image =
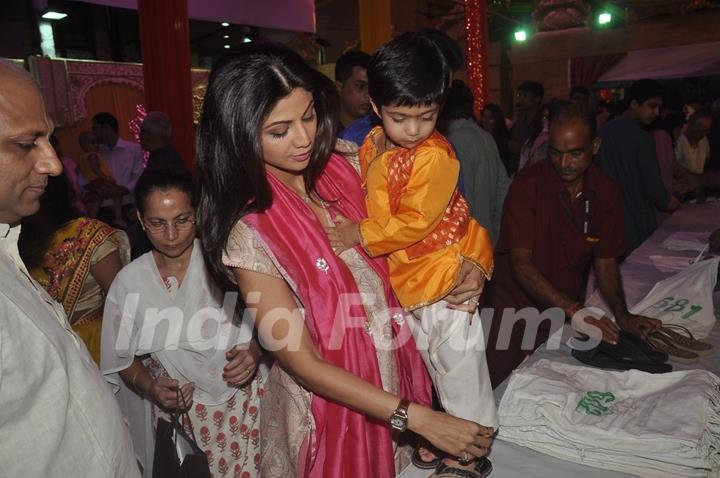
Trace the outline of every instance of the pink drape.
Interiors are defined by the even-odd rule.
[[[584,86],[591,88],[598,80],[601,76],[611,68],[627,54],[621,53],[619,54],[613,54],[578,57],[572,57],[569,61],[569,73],[568,78],[570,87],[579,86]]]
[[[357,286],[349,269],[334,252],[322,227],[309,205],[272,175],[267,174],[273,197],[273,205],[264,212],[246,215],[242,220],[255,229],[276,260],[286,272],[305,310],[305,321],[316,347],[324,359],[378,387],[382,384],[373,341],[364,327],[366,320],[365,311],[361,304],[346,301],[359,298]],[[388,478],[395,476],[394,455],[390,430],[387,424],[377,421],[318,395],[313,395],[311,406],[317,428],[311,442],[304,447],[308,454],[299,460],[306,465],[303,476],[313,478],[349,477]],[[358,246],[357,250],[363,255],[368,264],[383,281],[387,302],[397,320],[392,320],[394,344],[401,394],[409,400],[425,404],[430,403],[430,382],[423,362],[410,332],[407,320],[413,320],[411,316],[402,314],[402,310],[390,287],[388,268],[384,258],[371,258]],[[359,177],[344,158],[333,155],[317,183],[318,193],[328,201],[331,214],[340,214],[356,222],[367,216]]]

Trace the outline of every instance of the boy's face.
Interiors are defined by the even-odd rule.
[[[373,108],[382,121],[384,131],[388,139],[396,145],[404,148],[411,149],[419,144],[430,136],[435,128],[440,107],[437,102],[430,105],[402,106],[383,106],[379,108],[373,103]]]

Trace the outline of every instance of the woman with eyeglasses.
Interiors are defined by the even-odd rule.
[[[248,307],[252,307],[261,344],[275,359],[266,381],[261,414],[261,476],[265,478],[313,477],[334,478],[346,477],[393,478],[410,463],[412,430],[445,452],[460,456],[485,456],[492,440],[484,436],[484,426],[430,409],[430,380],[407,323],[414,319],[404,313],[390,287],[387,262],[382,258],[371,258],[360,246],[340,252],[325,231],[339,215],[358,221],[367,215],[359,175],[347,158],[335,153],[335,86],[285,46],[252,43],[239,48],[235,54],[222,60],[212,71],[198,128],[197,165],[201,186],[198,212],[206,264],[218,281],[240,291]],[[457,305],[480,293],[473,266],[463,270],[471,277],[450,292]]]
[[[258,401],[262,394],[261,373],[256,373],[261,354],[259,347],[252,337],[252,324],[235,316],[236,294],[225,297],[207,273],[196,232],[193,181],[185,173],[169,170],[158,170],[144,174],[136,184],[135,195],[139,221],[153,246],[153,250],[136,259],[120,271],[108,292],[104,315],[101,370],[119,392],[117,396],[129,422],[138,458],[144,469],[144,476],[151,477],[155,430],[158,416],[169,421],[168,413],[186,409],[191,422],[184,424],[189,434],[196,437],[198,446],[206,453],[213,476],[257,477],[259,451],[258,434]]]

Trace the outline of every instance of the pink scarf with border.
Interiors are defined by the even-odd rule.
[[[286,273],[305,310],[305,321],[316,346],[325,360],[381,388],[382,384],[374,344],[364,326],[366,319],[364,307],[343,305],[343,297],[359,293],[355,280],[347,266],[334,252],[316,215],[304,200],[273,176],[267,174],[273,195],[272,207],[262,212],[246,215],[242,220],[257,232],[274,259]],[[389,426],[313,393],[311,407],[316,426],[315,434],[305,449],[307,454],[298,460],[306,465],[302,471],[304,477],[363,477],[382,478],[395,476],[393,445]],[[427,406],[431,402],[430,380],[407,324],[412,317],[403,313],[390,285],[387,263],[384,258],[370,258],[359,245],[357,250],[383,282],[385,297],[395,319],[402,313],[403,320],[392,320],[395,353],[402,397]],[[357,223],[367,215],[359,176],[343,157],[333,154],[317,184],[318,193],[327,201],[331,216],[339,213]],[[341,322],[336,324],[336,315]]]

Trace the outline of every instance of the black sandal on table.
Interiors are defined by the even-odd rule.
[[[492,464],[489,459],[483,457],[474,461],[475,466],[471,469],[467,469],[457,468],[451,465],[441,462],[436,468],[434,476],[437,478],[484,478],[491,474],[493,469]]]

